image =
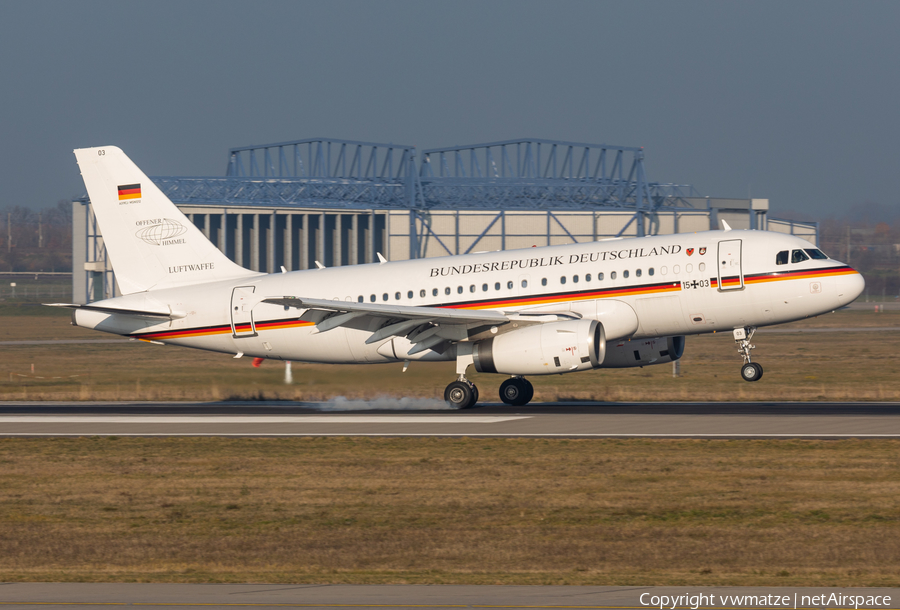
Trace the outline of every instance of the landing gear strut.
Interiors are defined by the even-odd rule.
[[[511,377],[501,384],[499,392],[501,400],[505,403],[514,406],[522,406],[528,403],[533,398],[534,390],[532,385],[529,381],[522,377]]]
[[[741,375],[744,380],[750,382],[758,381],[763,375],[763,368],[759,363],[751,362],[751,351],[756,347],[749,342],[756,330],[756,327],[749,327],[734,329],[733,333],[735,341],[738,345],[738,352],[742,357],[744,362],[741,368]]]
[[[480,396],[476,385],[466,378],[465,373],[469,365],[473,364],[472,344],[468,342],[460,342],[457,346],[457,371],[458,379],[447,386],[444,395],[444,400],[454,409],[467,409],[475,406]]]

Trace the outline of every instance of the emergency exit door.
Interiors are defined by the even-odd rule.
[[[231,302],[231,316],[233,337],[237,338],[242,337],[252,337],[257,335],[253,318],[252,310],[255,303],[253,296],[256,286],[234,287]]]
[[[717,262],[718,270],[718,287],[720,291],[733,290],[738,290],[744,288],[741,260],[741,240],[725,240],[718,243],[718,258]]]

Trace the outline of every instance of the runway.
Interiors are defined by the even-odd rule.
[[[368,608],[480,608],[541,609],[558,608],[583,609],[654,608],[650,600],[664,596],[675,599],[675,603],[664,607],[691,608],[690,596],[705,595],[703,609],[783,607],[781,608],[827,607],[831,608],[854,607],[854,603],[810,603],[813,596],[834,595],[842,602],[845,596],[864,597],[858,608],[898,608],[898,590],[886,588],[790,587],[719,587],[559,586],[373,585],[156,584],[13,583],[0,585],[0,608],[80,608],[130,606],[178,608],[215,607],[270,608],[274,607],[363,609]],[[762,596],[767,600],[763,603],[754,603]]]
[[[900,403],[538,403],[517,408],[495,403],[467,411],[449,411],[441,401],[405,399],[397,401],[383,399],[374,402],[356,401],[333,401],[326,403],[263,402],[243,403],[86,403],[0,402],[0,436],[12,437],[131,436],[161,436],[284,437],[299,436],[595,438],[636,437],[665,438],[900,438]]]

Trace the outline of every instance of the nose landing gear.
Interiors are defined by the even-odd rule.
[[[756,327],[748,327],[734,329],[733,334],[735,341],[738,345],[738,352],[743,357],[744,362],[741,368],[741,377],[746,381],[751,382],[758,381],[763,375],[763,368],[759,363],[751,362],[751,350],[755,349],[755,345],[749,344],[752,337],[756,330]]]
[[[505,403],[514,406],[522,406],[528,403],[533,398],[534,390],[532,384],[524,378],[515,376],[506,380],[501,384],[499,392],[501,400]]]

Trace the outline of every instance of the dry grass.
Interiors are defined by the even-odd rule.
[[[453,363],[414,363],[404,375],[399,364],[346,366],[294,364],[294,385],[283,385],[283,368],[280,362],[268,362],[260,369],[251,368],[249,359],[235,360],[226,355],[135,342],[118,344],[3,346],[0,350],[0,400],[210,400],[243,399],[325,400],[341,395],[351,398],[371,398],[384,395],[439,398],[454,373]],[[738,379],[739,358],[731,337],[720,334],[689,337],[679,379],[673,379],[669,364],[636,369],[602,370],[561,376],[533,377],[537,401],[574,400],[635,401],[738,400],[900,400],[900,387],[893,364],[900,344],[900,333],[845,332],[798,334],[758,334],[754,356],[766,367],[764,379],[751,385]],[[68,315],[44,308],[39,317],[26,308],[0,311],[0,341],[60,339],[115,339],[111,336],[69,326]],[[782,328],[835,327],[900,327],[900,312],[842,311]],[[501,376],[472,374],[485,400],[494,401]]]
[[[422,583],[900,586],[899,442],[889,441],[783,441],[400,439],[6,439],[0,440],[0,581],[43,581]]]

